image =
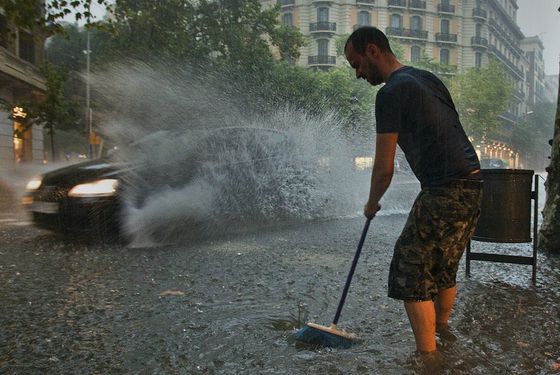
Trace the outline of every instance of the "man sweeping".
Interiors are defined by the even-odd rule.
[[[391,183],[397,143],[402,150],[421,186],[421,191],[415,201],[403,230],[396,243],[389,273],[388,297],[403,301],[415,338],[417,350],[423,354],[436,352],[436,327],[446,330],[456,293],[456,275],[460,259],[475,228],[480,212],[482,184],[478,176],[480,165],[474,149],[463,129],[449,92],[442,82],[432,73],[401,64],[391,50],[387,37],[375,27],[361,27],[353,32],[346,43],[345,54],[358,79],[363,78],[373,85],[385,84],[378,92],[376,100],[376,125],[377,131],[376,148],[369,197],[364,210],[365,216],[371,218],[381,209],[379,202]]]

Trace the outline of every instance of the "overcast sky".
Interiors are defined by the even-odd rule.
[[[526,37],[539,36],[543,43],[544,47],[545,70],[547,75],[559,74],[560,50],[560,13],[558,9],[560,6],[560,0],[517,0],[518,7],[517,18],[517,22],[522,32]]]

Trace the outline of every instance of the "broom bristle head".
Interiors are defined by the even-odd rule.
[[[355,344],[355,335],[343,331],[339,331],[334,324],[331,328],[310,323],[295,334],[296,340],[313,345],[328,347],[344,348],[345,349],[349,348]]]

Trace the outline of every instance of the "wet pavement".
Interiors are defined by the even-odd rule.
[[[341,328],[359,335],[359,344],[349,349],[313,348],[294,341],[294,333],[308,321],[330,325],[365,221],[359,215],[304,223],[296,226],[265,229],[234,237],[146,248],[130,248],[73,238],[64,238],[28,225],[25,214],[18,210],[4,210],[0,215],[0,326],[0,374],[339,374],[560,374],[560,302],[558,260],[540,253],[536,285],[531,284],[531,266],[482,262],[471,262],[471,278],[466,278],[464,260],[458,276],[458,296],[450,323],[452,336],[438,339],[438,347],[444,358],[439,363],[428,365],[418,361],[414,353],[414,340],[402,304],[386,297],[386,279],[393,244],[406,219],[403,214],[380,215],[372,223],[339,324]],[[473,242],[473,249],[502,253],[531,255],[531,244],[501,244]]]

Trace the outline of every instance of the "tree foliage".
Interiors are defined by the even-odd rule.
[[[511,146],[519,152],[529,154],[545,150],[548,152],[549,148],[549,140],[552,139],[554,130],[554,119],[556,108],[556,103],[547,103],[539,102],[535,104],[533,111],[523,116],[515,125],[509,138]]]
[[[111,2],[107,0],[54,0],[46,1],[44,7],[38,6],[39,2],[35,0],[0,0],[0,6],[4,11],[4,15],[8,24],[13,24],[16,29],[21,29],[29,32],[33,35],[39,35],[46,38],[56,34],[66,35],[66,31],[62,24],[57,23],[70,14],[74,14],[76,21],[81,20],[85,20],[86,27],[98,27],[100,24],[90,10],[92,4],[96,4],[100,5],[111,12]],[[16,35],[14,31],[9,29],[0,34],[0,41],[14,42]]]
[[[269,43],[278,48],[282,58],[293,59],[299,56],[298,48],[304,44],[304,39],[299,31],[286,27],[279,27],[279,5],[263,10],[259,0],[222,0],[218,1],[202,0],[195,2],[180,0],[163,0],[156,2],[149,0],[117,0],[115,11],[117,36],[112,49],[118,56],[149,56],[171,57],[181,59],[197,60],[200,64],[221,62],[258,64],[274,62]]]
[[[468,135],[479,141],[496,136],[501,128],[502,122],[499,116],[508,110],[508,104],[513,100],[514,84],[507,76],[503,64],[492,58],[484,68],[471,68],[465,73],[457,75],[453,81],[451,91],[464,128]]]

